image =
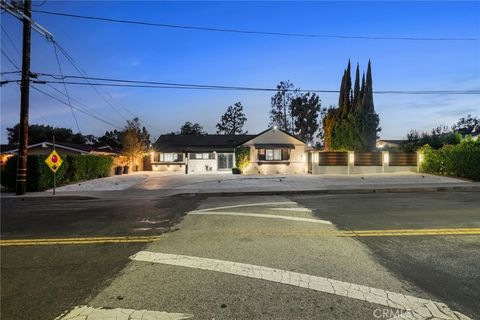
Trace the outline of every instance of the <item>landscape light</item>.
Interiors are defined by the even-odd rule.
[[[384,165],[388,165],[389,163],[389,155],[388,153],[384,153],[383,157],[383,161]]]

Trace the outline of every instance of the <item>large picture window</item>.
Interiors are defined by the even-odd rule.
[[[183,160],[183,154],[181,153],[160,153],[158,158],[159,162],[182,162]]]
[[[190,159],[195,160],[200,160],[215,159],[215,154],[213,153],[190,153]]]
[[[258,160],[261,161],[284,161],[289,160],[290,156],[290,150],[288,149],[258,149]]]

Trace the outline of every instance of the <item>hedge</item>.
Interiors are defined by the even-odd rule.
[[[480,181],[480,141],[474,141],[471,139],[465,139],[456,145],[446,145],[437,150],[432,149],[429,145],[426,145],[420,149],[421,154],[423,159],[420,165],[420,170],[421,172],[460,177]]]
[[[106,156],[82,155],[76,155],[72,156],[68,155],[64,159],[62,166],[56,171],[56,185],[59,186],[71,183],[103,177],[109,176],[113,162],[113,158]],[[46,156],[30,155],[27,161],[27,191],[41,191],[52,188],[53,184],[53,174],[50,169],[46,166],[45,162]],[[8,159],[6,166],[2,169],[1,184],[11,190],[15,189],[16,179],[17,156]]]

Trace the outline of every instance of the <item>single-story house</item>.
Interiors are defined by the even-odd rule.
[[[250,148],[250,164],[244,169],[244,173],[306,173],[306,151],[307,145],[300,139],[280,129],[271,128],[256,135],[200,135],[196,136],[180,135],[163,135],[156,141],[151,157],[152,171],[172,171],[190,173],[229,171],[236,166],[235,159],[235,148],[243,147]]]
[[[120,166],[127,165],[128,162],[126,157],[122,156],[120,151],[112,148],[106,145],[96,146],[62,142],[55,142],[55,148],[61,157],[64,157],[68,155],[95,155],[112,156],[114,159],[114,167],[120,165]],[[28,151],[28,155],[49,155],[53,149],[53,141],[45,141],[33,144],[32,144],[27,147]],[[1,145],[0,155],[1,166],[4,166],[9,158],[18,154],[18,145]],[[112,172],[113,174],[113,167]]]
[[[158,138],[154,145],[154,150],[151,155],[151,165],[153,171],[167,171],[191,173],[195,173],[225,171],[230,171],[236,165],[234,155],[235,147],[254,137],[254,135],[209,135],[163,135]]]
[[[299,138],[280,129],[270,128],[244,142],[237,147],[250,147],[250,163],[244,170],[245,173],[274,174],[278,173],[299,174],[307,172],[307,144]]]
[[[119,151],[115,150],[109,146],[96,146],[62,142],[55,142],[55,149],[65,155],[91,154],[94,155],[118,155]],[[49,155],[53,149],[53,141],[44,141],[38,143],[32,144],[27,147],[29,155]],[[5,145],[2,146],[1,154],[9,154],[16,155],[18,152],[18,145],[9,146]]]

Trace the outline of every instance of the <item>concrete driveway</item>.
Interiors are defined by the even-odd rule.
[[[316,190],[351,188],[404,186],[465,184],[470,182],[461,179],[414,173],[399,173],[352,175],[313,175],[309,174],[301,175],[233,175],[229,173],[191,174],[156,172],[145,171],[127,175],[116,176],[88,181],[58,188],[57,192],[112,191],[124,190],[133,191],[163,191],[169,194],[184,193],[199,193],[220,191],[224,192],[267,191],[275,190],[280,191]]]

